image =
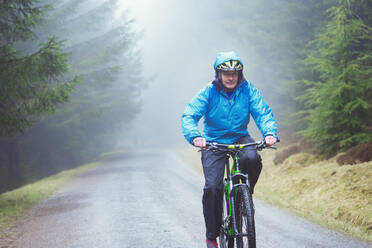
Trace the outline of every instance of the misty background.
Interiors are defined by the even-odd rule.
[[[214,1],[128,0],[61,0],[1,2],[0,69],[0,190],[5,191],[66,169],[92,161],[106,153],[142,149],[170,149],[189,145],[181,134],[181,116],[187,104],[203,87],[215,78],[213,64],[217,53],[223,51],[236,51],[244,62],[244,74],[259,90],[272,109],[278,124],[278,134],[282,141],[302,140],[317,153],[328,158],[361,143],[372,141],[372,91],[371,86],[372,2],[365,0],[302,0],[294,2],[289,0]],[[262,138],[251,119],[250,130],[254,138],[258,140]]]
[[[142,93],[143,104],[142,111],[133,123],[133,127],[129,141],[138,144],[146,144],[165,147],[175,145],[186,144],[181,132],[181,116],[188,102],[208,83],[213,81],[215,75],[213,64],[217,53],[223,51],[237,51],[243,60],[245,77],[255,83],[256,88],[263,90],[264,86],[262,82],[265,78],[260,75],[264,72],[258,68],[254,73],[246,68],[254,67],[254,53],[252,48],[255,44],[246,45],[234,28],[229,26],[227,19],[234,18],[231,8],[222,1],[175,1],[159,0],[151,1],[141,0],[127,3],[123,2],[121,6],[129,8],[130,14],[136,21],[135,26],[139,31],[143,31],[143,37],[140,43],[145,78],[150,78],[147,87]],[[271,96],[276,93],[271,90],[264,93],[266,101],[271,105],[273,101]],[[232,1],[230,5],[238,7],[239,1]],[[266,85],[271,85],[271,82],[266,82]],[[256,138],[262,138],[256,134]],[[252,126],[256,125],[251,121]],[[151,3],[151,8],[147,7]]]

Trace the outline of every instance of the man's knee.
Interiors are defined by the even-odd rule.
[[[221,192],[223,188],[223,186],[222,182],[220,183],[205,183],[204,187],[204,191],[211,192],[209,193],[215,194]]]
[[[204,174],[205,182],[204,190],[206,190],[211,193],[214,194],[223,187],[222,184],[223,184],[224,168],[226,159],[226,155],[222,154],[207,153],[203,153],[203,158],[202,156],[203,164],[203,170]]]
[[[214,184],[205,184],[204,189],[203,200],[202,198],[203,205],[208,205],[212,204],[213,205],[218,203],[219,202],[222,195],[223,186],[222,185]]]
[[[241,160],[245,163],[247,163],[255,165],[255,166],[262,167],[262,162],[261,156],[256,152],[258,151],[250,149],[245,151],[244,152],[241,157]]]

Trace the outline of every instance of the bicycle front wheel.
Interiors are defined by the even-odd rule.
[[[238,232],[243,235],[238,235],[236,238],[236,248],[256,248],[256,236],[255,232],[254,209],[252,196],[249,190],[248,186],[239,186],[237,194],[236,203],[236,220]]]

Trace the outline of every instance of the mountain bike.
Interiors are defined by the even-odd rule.
[[[239,166],[239,152],[248,147],[256,149],[259,151],[266,148],[276,149],[275,147],[271,147],[266,146],[264,141],[245,144],[229,144],[207,143],[205,150],[220,151],[225,152],[227,157],[225,166],[226,170],[226,178],[224,179],[223,196],[223,203],[222,222],[219,237],[220,248],[256,248],[256,239],[254,215],[254,208],[248,175],[241,170]],[[231,169],[229,159],[231,157],[233,161]]]

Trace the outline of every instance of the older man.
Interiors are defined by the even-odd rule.
[[[207,142],[216,142],[226,144],[255,142],[250,136],[247,127],[251,116],[253,117],[264,138],[267,145],[273,145],[277,140],[277,125],[271,110],[259,92],[252,83],[246,80],[243,75],[243,62],[235,52],[222,52],[217,55],[214,65],[215,73],[215,78],[213,82],[205,86],[188,104],[182,116],[182,126],[183,134],[188,142],[197,147],[205,148]],[[206,227],[206,242],[208,248],[218,248],[216,238],[219,234],[221,224],[222,206],[222,193],[224,170],[226,155],[222,153],[218,153],[206,150],[202,152],[202,162],[205,181],[203,200],[203,210]],[[261,159],[255,150],[247,149],[240,156],[240,164],[243,169],[248,172],[250,183],[250,187],[252,192],[260,174],[262,168]],[[203,136],[198,129],[198,121],[204,116],[204,123]]]

